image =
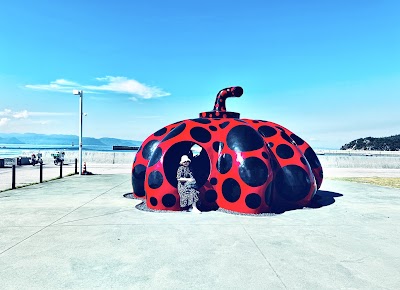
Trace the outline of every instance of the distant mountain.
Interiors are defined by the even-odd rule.
[[[341,150],[353,149],[354,150],[367,150],[390,151],[400,151],[400,133],[399,135],[395,135],[388,137],[377,138],[369,137],[357,139],[350,142],[342,146]]]
[[[0,144],[23,144],[25,143],[21,141],[14,137],[8,137],[4,138],[0,137]]]
[[[0,144],[21,144],[44,145],[67,145],[71,144],[78,145],[79,143],[79,137],[75,135],[66,135],[54,134],[48,135],[42,134],[26,133],[22,134],[16,133],[0,133]],[[89,137],[83,137],[82,141],[84,145],[112,146],[136,146],[141,144],[141,141],[128,140],[113,138],[100,138],[100,139]]]

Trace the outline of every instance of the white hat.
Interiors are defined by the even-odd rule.
[[[181,165],[186,161],[192,162],[191,161],[188,157],[187,155],[183,155],[181,158],[180,163]]]

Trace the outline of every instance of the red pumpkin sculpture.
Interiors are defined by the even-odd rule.
[[[229,97],[240,97],[243,93],[242,87],[232,87],[221,90],[217,95],[214,108],[211,112],[201,112],[199,118],[180,121],[162,128],[147,138],[137,152],[132,168],[132,177],[133,193],[135,197],[145,199],[148,209],[181,211],[176,176],[181,155],[189,155],[194,174],[199,190],[198,208],[204,211],[215,210],[219,208],[241,213],[256,214],[306,206],[321,185],[323,177],[322,167],[313,149],[302,139],[284,127],[269,121],[241,119],[239,113],[226,111],[225,100]],[[198,156],[193,156],[192,147],[196,144],[202,148]]]

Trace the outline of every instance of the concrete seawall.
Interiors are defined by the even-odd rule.
[[[99,164],[132,164],[137,151],[127,152],[110,152],[88,151],[83,151],[82,156],[83,162]],[[76,151],[65,151],[65,162],[72,163],[74,162],[75,158],[78,158],[80,152]],[[41,151],[42,155],[42,158],[45,163],[51,163],[55,160],[51,155],[55,151]],[[23,152],[23,156],[30,156],[31,152]]]
[[[343,152],[342,154],[332,153],[334,154],[329,153],[324,155],[317,155],[324,169],[325,168],[371,168],[394,169],[400,169],[400,154],[397,153],[385,155],[376,152],[372,152],[372,156],[368,156],[362,155],[359,151],[351,154]],[[97,164],[132,164],[136,154],[136,151],[128,152],[107,152],[87,151],[83,151],[83,161],[88,163]],[[75,158],[78,158],[78,152],[74,151],[75,152],[66,151],[65,158],[66,162],[73,163]],[[44,163],[52,163],[54,159],[51,155],[52,151],[42,151]],[[29,151],[23,156],[29,156]]]

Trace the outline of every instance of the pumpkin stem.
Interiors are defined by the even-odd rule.
[[[225,88],[225,89],[220,90],[216,97],[216,100],[214,106],[213,111],[220,112],[226,112],[226,106],[225,104],[226,98],[231,97],[239,97],[243,94],[243,90],[240,86],[236,86],[236,87]]]
[[[226,98],[231,97],[240,97],[243,93],[243,89],[239,86],[235,86],[237,87],[232,87],[226,88],[222,90],[217,94],[215,103],[213,111],[203,112],[202,111],[199,115],[200,118],[240,118],[240,114],[235,112],[230,112],[226,111],[226,106],[225,104]]]

